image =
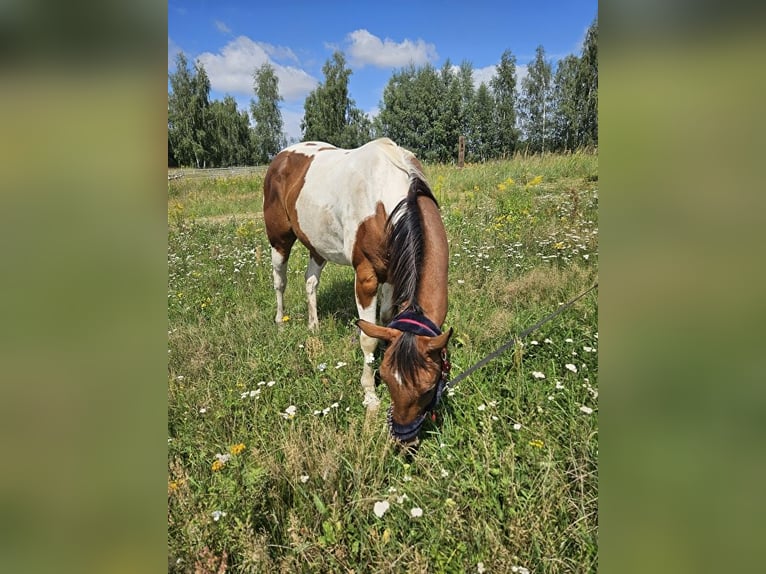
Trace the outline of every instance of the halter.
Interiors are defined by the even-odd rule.
[[[406,425],[399,424],[393,420],[393,404],[389,406],[387,414],[387,421],[390,433],[394,439],[400,442],[408,442],[416,438],[429,412],[433,421],[436,418],[435,410],[438,405],[448,380],[451,367],[446,347],[441,350],[442,368],[441,375],[439,379],[432,399],[424,411],[410,423]],[[443,332],[429,319],[425,315],[412,311],[406,311],[396,316],[388,325],[388,327],[415,334],[434,337],[439,335]]]

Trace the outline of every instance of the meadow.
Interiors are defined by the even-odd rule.
[[[448,391],[434,421],[425,424],[417,456],[403,457],[389,439],[384,416],[390,401],[385,385],[377,387],[382,406],[373,416],[365,413],[359,381],[363,359],[358,340],[351,268],[327,264],[318,291],[319,331],[309,333],[303,275],[308,261],[306,248],[296,245],[290,261],[285,305],[288,321],[274,325],[275,306],[269,248],[261,215],[263,173],[172,179],[168,190],[168,572],[512,572],[516,573],[595,572],[598,564],[598,320],[596,291]],[[440,204],[450,244],[448,327],[455,328],[450,347],[453,377],[598,280],[598,156],[586,153],[526,157],[469,166],[425,165],[425,173]]]

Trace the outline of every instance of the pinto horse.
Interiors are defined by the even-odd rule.
[[[348,151],[322,142],[305,142],[288,147],[274,158],[264,178],[264,220],[272,251],[272,266],[277,305],[275,322],[282,323],[288,259],[296,238],[308,248],[310,259],[305,276],[310,330],[318,328],[316,293],[322,270],[327,261],[353,266],[355,273],[355,297],[359,316],[360,344],[365,358],[361,380],[368,411],[378,407],[372,363],[378,340],[388,343],[378,370],[392,397],[387,419],[392,437],[407,446],[417,445],[419,432],[428,412],[436,406],[447,378],[449,366],[445,349],[453,329],[443,332],[440,328],[447,314],[448,242],[438,205],[424,177],[418,158],[385,137]],[[382,326],[375,323],[379,295]]]

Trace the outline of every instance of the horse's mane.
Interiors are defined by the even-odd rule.
[[[424,238],[422,216],[418,200],[421,196],[428,197],[438,206],[437,201],[418,168],[414,168],[410,175],[410,186],[406,197],[397,205],[388,218],[387,227],[388,246],[387,246],[389,266],[388,273],[388,282],[393,286],[392,303],[396,313],[407,311],[422,312],[417,300],[417,290],[420,283],[424,252]],[[418,352],[415,342],[415,334],[404,331],[392,349],[392,361],[405,380],[414,380],[416,369],[425,367],[425,360]]]

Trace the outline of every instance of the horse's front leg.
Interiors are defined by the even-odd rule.
[[[316,294],[322,271],[326,261],[319,256],[311,255],[307,270],[305,275],[306,283],[306,290],[308,306],[308,317],[309,315],[308,325],[310,330],[314,331],[318,328],[317,299]]]
[[[371,264],[365,261],[356,267],[355,294],[359,318],[374,323],[376,319],[376,310],[378,281]],[[360,331],[360,344],[363,354],[363,370],[361,378],[361,384],[364,391],[364,398],[363,403],[369,411],[377,410],[380,401],[375,392],[373,364],[374,353],[379,340]]]

